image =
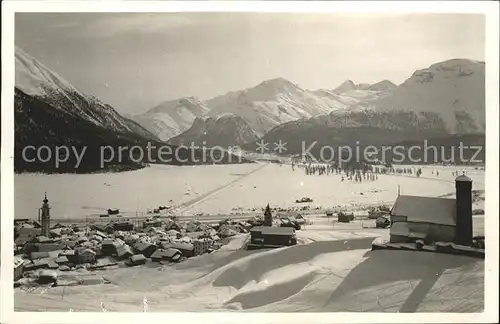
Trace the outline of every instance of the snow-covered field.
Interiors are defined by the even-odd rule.
[[[376,204],[382,202],[392,203],[397,196],[398,184],[401,189],[401,194],[430,196],[453,195],[455,191],[452,172],[467,170],[467,175],[473,179],[473,189],[484,190],[484,171],[479,170],[436,166],[425,166],[421,177],[410,176],[380,175],[378,180],[359,183],[352,181],[341,181],[341,175],[306,175],[302,169],[296,168],[294,172],[289,165],[264,164],[223,165],[184,167],[163,166],[155,165],[141,170],[121,173],[82,175],[55,175],[23,174],[15,176],[15,218],[36,218],[44,193],[47,192],[51,207],[52,218],[74,218],[104,213],[109,208],[117,208],[131,215],[164,205],[183,206],[180,210],[184,215],[201,213],[218,214],[228,214],[235,208],[250,209],[263,207],[269,202],[272,207],[286,207],[301,206],[294,201],[303,197],[309,197],[314,200],[310,207],[332,208],[337,205],[355,208],[370,204]],[[439,169],[439,176],[431,174]]]
[[[94,275],[107,277],[112,283],[87,286],[56,287],[28,292],[19,289],[15,290],[15,311],[101,311],[103,306],[107,311],[143,311],[143,298],[147,298],[148,312],[167,311],[239,311],[262,312],[333,312],[338,311],[393,312],[481,312],[484,307],[484,261],[476,258],[422,252],[400,251],[369,251],[374,237],[387,235],[388,230],[361,227],[367,222],[356,221],[348,224],[332,223],[325,217],[312,217],[313,224],[297,232],[299,245],[272,250],[259,250],[247,251],[239,249],[246,237],[242,234],[218,251],[189,259],[179,264],[170,266],[149,265],[94,272]],[[475,225],[483,222],[484,217],[474,217]]]
[[[93,275],[108,277],[112,283],[87,286],[57,287],[28,292],[19,289],[15,290],[15,307],[17,311],[101,311],[103,306],[109,311],[142,311],[143,299],[147,298],[149,312],[162,311],[188,311],[323,312],[344,311],[389,312],[478,312],[484,309],[484,261],[467,257],[420,252],[398,251],[369,251],[374,238],[387,235],[389,230],[370,227],[373,221],[357,220],[349,224],[335,223],[325,217],[310,215],[311,224],[296,233],[300,245],[268,251],[245,251],[240,249],[246,237],[243,233],[218,251],[189,259],[177,265],[163,266],[156,264],[94,272]],[[184,203],[184,212],[226,213],[235,207],[263,207],[267,202],[276,207],[294,206],[295,199],[308,196],[314,199],[312,206],[332,207],[339,204],[356,207],[383,201],[392,202],[396,197],[398,184],[402,194],[437,196],[454,196],[453,171],[466,171],[473,181],[473,189],[484,190],[484,171],[436,166],[423,167],[422,178],[388,175],[381,175],[377,181],[359,183],[348,181],[341,182],[338,175],[305,175],[303,170],[274,164],[186,167],[155,166],[134,172],[98,175],[15,175],[16,217],[29,217],[35,215],[44,191],[48,192],[54,217],[75,217],[112,208],[133,211],[164,205],[171,199],[177,204]],[[476,234],[484,233],[484,215],[474,216],[474,230]],[[438,169],[439,177],[432,173]]]

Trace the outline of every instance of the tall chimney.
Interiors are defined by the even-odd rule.
[[[472,242],[472,181],[469,177],[462,175],[455,179],[456,189],[456,222],[455,243],[461,245],[470,246]]]

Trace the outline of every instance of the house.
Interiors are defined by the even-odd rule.
[[[129,260],[126,263],[127,265],[132,266],[143,264],[145,264],[147,260],[147,258],[142,254],[137,254],[132,256],[131,256]]]
[[[209,251],[209,250],[213,245],[213,241],[205,238],[206,239],[198,239],[193,241],[194,253],[195,256],[204,254],[205,253]]]
[[[49,243],[53,242],[53,240],[45,236],[41,235],[36,237],[36,241],[43,244],[44,243]]]
[[[17,228],[17,235],[18,235],[15,239],[15,243],[18,245],[23,245],[28,242],[30,242],[34,239],[39,235],[41,234],[41,229],[39,228],[27,227],[21,227]]]
[[[295,245],[296,244],[295,229],[292,227],[276,227],[265,226],[261,227],[255,227],[250,230],[250,236],[251,234],[250,242],[248,245],[248,249],[265,248],[275,248],[279,247]]]
[[[106,258],[99,259],[94,266],[95,269],[108,267],[117,265],[118,264],[114,259],[109,257],[104,257]]]
[[[78,264],[91,263],[95,263],[96,259],[96,252],[90,249],[86,248],[80,248],[76,249],[76,259]]]
[[[347,223],[348,223],[353,220],[354,220],[354,215],[351,211],[351,213],[346,213],[341,211],[341,212],[338,213],[337,217],[338,222]]]
[[[32,263],[29,268],[31,270],[43,268],[48,268],[50,263],[51,265],[53,261],[53,259],[49,257],[46,258],[40,259],[36,259],[32,261]]]
[[[121,260],[126,259],[132,256],[133,254],[133,253],[129,245],[125,244],[122,244],[116,248],[116,254],[118,259]]]
[[[118,223],[114,223],[113,226],[113,230],[116,231],[130,231],[134,230],[134,224],[129,222],[120,222]]]
[[[24,260],[20,257],[15,256],[14,259],[14,281],[16,281],[23,277],[24,267]]]
[[[231,227],[235,227],[234,226],[223,224],[219,227],[219,228],[217,232],[218,236],[225,238],[226,237],[230,237],[234,236],[238,234],[238,232]]]
[[[139,240],[140,237],[136,234],[131,234],[133,235],[127,235],[124,239],[125,243],[131,245],[132,245]]]
[[[182,226],[178,223],[172,220],[169,219],[166,221],[165,230],[175,230],[180,232],[182,230]]]
[[[171,230],[167,230],[165,234],[165,236],[176,239],[178,239],[182,237],[182,235],[179,231],[172,229]]]
[[[73,240],[61,240],[61,245],[63,245],[63,250],[69,250],[74,249],[74,248],[77,244],[77,242]]]
[[[120,244],[117,240],[107,239],[106,239],[102,241],[101,246],[101,252],[103,256],[111,256],[116,255],[118,246],[124,244],[122,243]]]
[[[57,269],[59,266],[56,261],[56,259],[52,258],[51,258],[48,263],[47,266],[50,269]]]
[[[67,258],[70,264],[71,263],[78,264],[79,262],[79,258],[77,255],[77,251],[75,250],[64,250],[59,253],[59,257],[63,257],[63,256]]]
[[[136,242],[133,246],[136,251],[142,254],[146,257],[149,258],[158,248],[157,246],[149,243],[142,242],[138,241],[140,242]]]
[[[192,240],[193,240],[197,239],[205,234],[205,232],[203,231],[199,231],[195,232],[187,232],[185,235],[191,239]]]
[[[472,244],[472,203],[471,180],[465,176],[461,176],[456,179],[456,199],[399,195],[390,213],[391,221],[390,238],[390,242],[394,243],[413,242],[417,240],[422,240],[426,243],[439,242],[454,242],[458,244],[467,245]]]
[[[57,263],[59,265],[66,265],[71,263],[68,258],[67,256],[60,256],[55,259],[55,263]]]
[[[57,277],[57,272],[52,270],[44,270],[40,272],[38,276],[38,283],[43,284],[53,284],[57,283],[58,275]]]
[[[46,258],[50,257],[50,256],[49,252],[31,252],[30,257],[31,260],[43,259]]]
[[[65,246],[64,244],[60,243],[37,243],[36,245],[38,253],[39,252],[49,252],[53,251],[62,250]]]
[[[170,248],[168,249],[158,249],[151,255],[151,259],[156,262],[159,262],[164,260],[173,261],[177,261],[182,257],[182,253],[177,249]]]
[[[169,242],[165,242],[161,244],[164,249],[168,249],[171,248],[179,250],[182,254],[183,256],[187,257],[191,257],[195,255],[194,252],[194,246],[192,243],[188,243],[174,242],[173,243]]]
[[[143,228],[154,227],[161,227],[163,222],[162,221],[161,219],[150,219],[152,220],[147,220],[144,222],[143,223]]]

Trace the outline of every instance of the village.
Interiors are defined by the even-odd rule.
[[[228,219],[209,224],[196,221],[181,221],[174,217],[161,217],[155,214],[142,222],[142,226],[137,226],[130,220],[121,220],[80,225],[74,224],[51,224],[49,200],[45,195],[38,220],[20,219],[14,221],[15,251],[14,278],[18,285],[48,284],[57,284],[58,273],[82,269],[92,271],[105,268],[120,266],[135,266],[151,262],[161,264],[181,262],[185,259],[213,252],[229,242],[230,237],[251,231],[255,234],[259,228],[274,226],[278,246],[296,244],[292,237],[295,230],[306,222],[301,215],[276,217],[273,221],[269,204],[265,210],[264,217],[254,217],[245,221],[239,221]],[[116,212],[110,210],[111,215]]]

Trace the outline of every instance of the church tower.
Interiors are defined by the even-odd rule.
[[[45,192],[45,197],[43,201],[43,204],[40,210],[41,210],[41,217],[42,233],[40,233],[44,236],[49,237],[50,225],[50,209],[46,193]]]

